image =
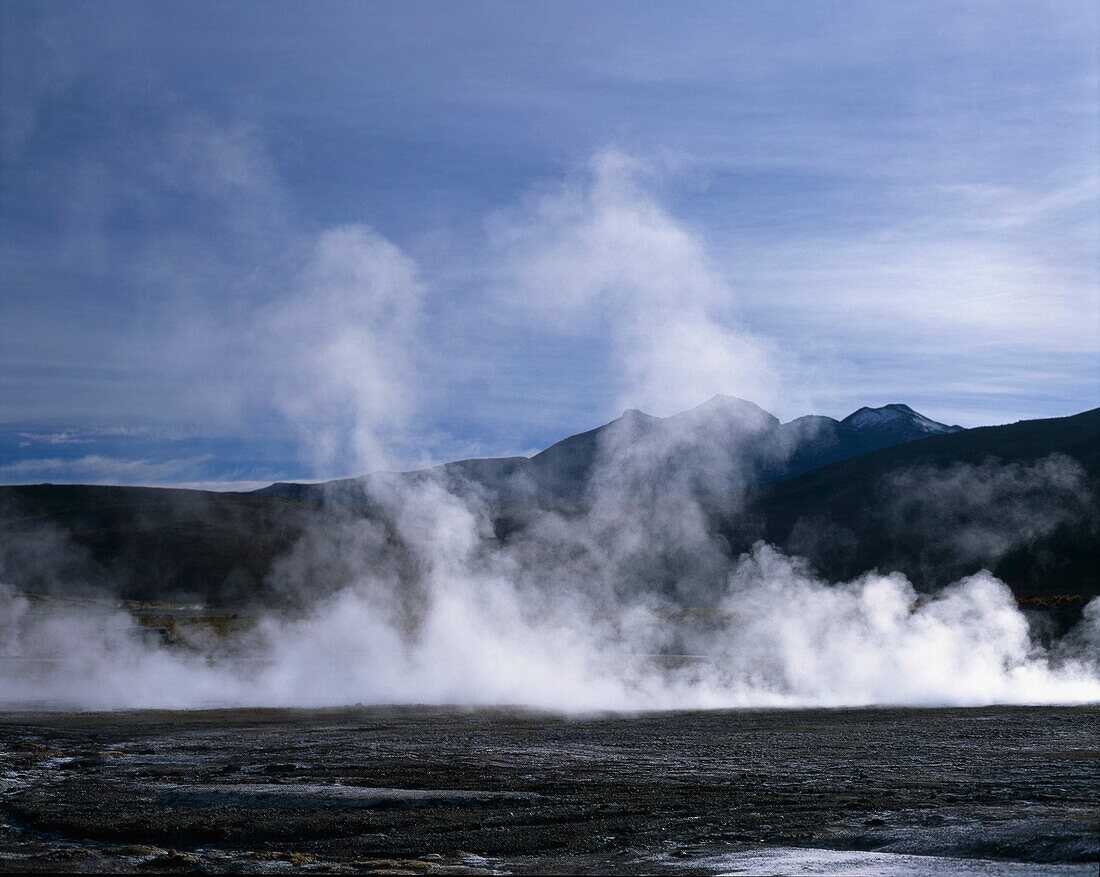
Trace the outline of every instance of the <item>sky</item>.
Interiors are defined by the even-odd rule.
[[[348,3],[8,2],[0,9],[0,481],[227,486],[350,475],[468,457],[528,453],[636,407],[665,416],[724,392],[755,401],[785,420],[811,412],[842,417],[860,406],[903,402],[940,421],[970,426],[1070,414],[1095,407],[1100,393],[1100,15],[1094,2]]]

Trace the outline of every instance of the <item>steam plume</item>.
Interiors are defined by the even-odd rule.
[[[745,490],[763,462],[782,460],[785,448],[762,446],[759,408],[721,403],[720,415],[690,413],[659,431],[636,411],[605,432],[592,471],[569,501],[537,502],[507,539],[496,531],[508,496],[543,497],[542,486],[514,479],[497,492],[435,474],[367,478],[351,488],[364,515],[322,519],[279,561],[272,582],[294,612],[268,612],[237,638],[199,637],[173,648],[136,637],[127,612],[38,606],[11,591],[0,598],[0,702],[52,701],[86,708],[344,704],[354,702],[517,703],[563,710],[893,704],[1066,703],[1100,700],[1100,603],[1089,604],[1079,629],[1051,648],[1037,645],[1008,588],[986,572],[961,579],[932,597],[920,596],[904,576],[868,573],[850,582],[826,583],[802,562],[762,543],[738,559],[712,524],[716,512],[737,519]],[[780,385],[769,344],[720,314],[730,294],[696,239],[677,225],[641,185],[646,168],[616,153],[605,153],[579,178],[537,194],[498,221],[495,233],[508,276],[554,320],[607,319],[613,326],[613,358],[627,395],[663,408],[726,389],[765,399]],[[412,414],[422,287],[411,259],[370,230],[355,225],[321,234],[299,295],[273,310],[265,322],[273,351],[289,351],[277,379],[280,411],[297,423],[320,466],[347,460],[377,467]],[[1045,478],[1075,496],[1084,486],[1073,467],[1056,462],[1054,470],[980,474],[997,492],[1024,481],[1024,495]],[[971,493],[950,478],[939,495],[954,501]],[[1025,507],[1008,525],[1027,528]]]

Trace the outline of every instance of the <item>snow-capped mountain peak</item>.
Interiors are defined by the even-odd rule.
[[[862,407],[844,419],[841,423],[857,430],[869,430],[907,428],[931,435],[944,434],[960,431],[961,427],[943,424],[926,417],[915,411],[907,405],[899,403],[892,403],[878,408]]]

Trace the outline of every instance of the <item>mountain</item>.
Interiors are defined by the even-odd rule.
[[[1022,599],[1100,594],[1099,557],[1100,409],[1070,417],[964,430],[931,421],[902,404],[861,409],[846,418],[806,417],[785,423],[745,401],[720,396],[694,409],[663,419],[632,410],[602,427],[564,439],[532,457],[466,460],[419,472],[376,475],[321,484],[279,484],[249,493],[74,485],[0,486],[0,581],[24,590],[72,592],[99,586],[133,599],[189,598],[225,605],[284,600],[272,574],[306,534],[324,533],[337,546],[361,533],[369,520],[377,551],[394,551],[387,518],[403,485],[432,479],[457,493],[471,492],[493,517],[493,540],[521,539],[538,516],[582,514],[592,482],[616,490],[615,499],[626,511],[666,501],[665,486],[698,494],[714,531],[734,557],[762,538],[803,557],[830,580],[844,580],[871,569],[904,571],[921,588],[935,588],[985,566],[1004,578]],[[314,577],[332,587],[340,582],[331,565]],[[353,540],[347,550],[367,551]]]
[[[1100,595],[1100,408],[1073,416],[934,434],[923,440],[899,444],[823,466],[782,481],[759,486],[750,507],[766,523],[762,538],[804,558],[831,580],[849,579],[869,569],[898,570],[930,589],[986,567],[1011,584],[1018,596],[1039,598],[1073,594]]]
[[[662,419],[631,408],[609,423],[563,439],[530,458],[515,457],[461,461],[437,467],[433,472],[455,490],[471,481],[494,498],[498,506],[574,504],[581,501],[593,472],[603,464],[618,465],[623,458],[644,453],[647,473],[655,477],[662,471],[689,469],[717,481],[716,488],[728,487],[727,480],[738,484],[777,481],[823,465],[885,447],[926,437],[961,431],[963,427],[940,424],[899,403],[876,408],[862,408],[840,421],[825,416],[807,416],[785,423],[753,403],[721,394],[692,409]],[[278,483],[255,492],[263,496],[343,503],[353,506],[363,501],[363,487],[383,476],[367,476],[317,484]],[[425,474],[415,472],[400,476],[415,479]]]
[[[898,437],[902,441],[921,436],[944,434],[961,431],[962,427],[944,425],[919,414],[907,405],[894,403],[877,408],[863,407],[840,421],[842,425],[858,431]]]
[[[791,477],[826,464],[857,456],[875,450],[937,435],[949,434],[964,431],[961,426],[950,426],[934,421],[915,411],[907,405],[894,403],[877,408],[863,407],[839,421],[827,417],[815,416],[803,417],[784,425],[782,429],[801,436],[793,453],[777,476],[769,480]]]
[[[661,472],[690,470],[698,473],[700,480],[711,479],[717,490],[785,479],[825,464],[930,435],[957,432],[963,428],[938,423],[903,405],[888,405],[877,409],[863,408],[841,421],[821,416],[808,416],[785,423],[751,402],[720,394],[700,406],[667,418],[658,418],[631,409],[619,419],[590,431],[564,439],[531,458],[526,468],[543,495],[576,500],[583,492],[592,473],[601,464],[615,466],[631,454],[644,455],[648,477],[659,477]]]
[[[242,604],[266,597],[263,586],[277,558],[287,553],[317,520],[316,509],[309,504],[234,493],[159,488],[39,484],[0,487],[0,587],[10,585],[22,591],[80,596],[106,593],[137,600],[199,600],[213,604]]]

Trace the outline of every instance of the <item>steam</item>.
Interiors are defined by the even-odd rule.
[[[1025,546],[1066,526],[1089,523],[1091,495],[1085,470],[1077,461],[1062,454],[1054,454],[1030,464],[986,462],[979,464],[957,463],[945,469],[921,466],[890,474],[881,487],[889,495],[887,530],[892,539],[924,544],[925,565],[941,568],[975,561],[990,567],[1018,547]],[[996,509],[996,515],[989,515],[988,509]]]
[[[415,410],[415,377],[418,321],[424,290],[415,264],[399,248],[363,225],[330,228],[317,237],[313,254],[292,293],[261,318],[267,329],[266,349],[275,377],[275,395],[278,409],[298,429],[314,465],[322,472],[348,466],[375,469],[387,465],[391,448]]]
[[[765,441],[769,415],[750,404],[722,398],[665,422],[631,411],[601,435],[591,471],[566,495],[519,474],[492,488],[440,470],[408,476],[374,476],[333,490],[329,508],[278,562],[268,582],[279,603],[226,636],[198,627],[183,644],[165,645],[136,630],[130,613],[103,603],[31,600],[11,590],[0,593],[0,701],[9,704],[50,702],[85,708],[391,703],[522,704],[566,711],[888,704],[1074,703],[1100,700],[1100,602],[1090,603],[1078,628],[1054,646],[1039,646],[1006,585],[983,571],[923,597],[903,575],[870,573],[840,584],[822,581],[806,563],[763,543],[737,558],[714,523],[720,518],[752,532],[743,501],[746,488],[765,466],[781,462],[790,449]],[[496,220],[494,234],[511,290],[529,303],[522,310],[565,327],[590,319],[610,324],[612,363],[627,398],[663,409],[728,390],[767,400],[780,385],[771,346],[725,314],[731,292],[695,237],[677,224],[643,187],[649,168],[618,153],[603,153],[578,177],[537,193]],[[414,263],[394,245],[360,225],[322,233],[296,293],[259,320],[278,380],[278,409],[297,425],[317,466],[379,466],[415,412],[418,324],[425,292]],[[993,492],[965,513],[974,518],[1005,492],[1031,498],[1030,484],[1057,484],[1056,498],[1086,489],[1072,465],[1055,460],[1055,471],[981,472]],[[985,546],[1036,531],[1029,499],[992,534],[964,537]],[[935,506],[973,500],[961,471],[927,494]],[[63,535],[42,531],[40,543],[54,565],[69,551]],[[892,489],[914,492],[916,483],[896,482]]]
[[[568,332],[605,327],[610,330],[612,366],[620,387],[621,403],[672,414],[699,399],[730,392],[768,404],[779,391],[777,352],[769,342],[737,322],[734,293],[696,235],[675,220],[645,186],[660,176],[655,166],[615,150],[605,150],[592,157],[587,166],[559,184],[538,189],[514,209],[497,214],[490,228],[502,261],[502,281],[507,307]]]
[[[575,592],[549,597],[503,575],[506,559],[478,562],[466,512],[453,506],[444,513],[453,525],[428,571],[419,615],[412,628],[389,582],[367,579],[324,600],[299,620],[266,619],[230,652],[211,644],[169,648],[135,639],[126,612],[90,614],[86,608],[35,613],[24,598],[8,595],[0,626],[0,649],[5,656],[0,698],[7,704],[44,701],[87,708],[277,705],[319,706],[358,703],[524,704],[566,711],[887,704],[1073,703],[1100,700],[1096,645],[1100,640],[1100,603],[1092,602],[1070,648],[1045,650],[1035,645],[1007,587],[985,573],[960,581],[930,599],[920,599],[905,577],[871,574],[837,586],[820,581],[798,563],[761,544],[736,564],[723,584],[720,603],[700,619],[677,618],[670,605],[651,597],[621,602],[612,616],[600,600]]]
[[[285,556],[273,575],[284,594],[296,593],[303,610],[266,614],[231,637],[199,631],[186,643],[168,646],[138,635],[129,614],[85,604],[43,606],[11,592],[0,597],[0,701],[98,708],[251,705],[321,706],[354,703],[520,704],[564,711],[903,704],[1074,703],[1100,701],[1100,601],[1092,601],[1075,631],[1050,647],[1037,644],[1008,587],[987,572],[967,577],[931,596],[920,595],[904,575],[869,573],[846,583],[826,583],[803,562],[762,543],[735,560],[709,528],[694,469],[663,478],[645,466],[684,446],[679,432],[638,434],[635,417],[608,436],[581,511],[541,509],[512,540],[495,536],[493,498],[473,484],[461,489],[438,474],[370,479],[360,486],[372,513],[317,525]],[[630,436],[634,454],[621,458]],[[340,583],[324,593],[317,582]]]

